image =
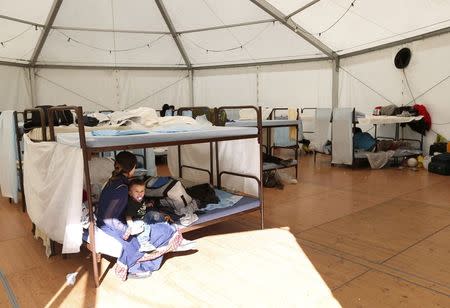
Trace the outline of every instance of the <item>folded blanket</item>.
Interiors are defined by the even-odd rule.
[[[134,135],[145,134],[149,133],[148,131],[140,130],[96,130],[91,132],[91,134],[94,136],[119,136]]]

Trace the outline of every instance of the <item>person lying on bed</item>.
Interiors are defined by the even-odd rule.
[[[156,249],[150,242],[151,230],[151,224],[153,224],[168,221],[163,214],[159,213],[158,211],[150,210],[153,206],[153,202],[145,202],[144,198],[145,192],[145,181],[136,178],[129,181],[128,191],[129,191],[128,203],[126,211],[126,221],[129,229],[131,227],[131,234],[135,235],[140,245],[139,251],[144,252],[152,251]]]
[[[173,226],[166,223],[157,223],[152,225],[152,231],[150,237],[150,242],[156,249],[149,253],[144,253],[139,251],[139,243],[135,236],[130,236],[131,231],[128,227],[125,220],[125,212],[128,200],[128,179],[133,176],[137,160],[135,155],[126,151],[122,151],[116,157],[114,169],[111,177],[103,189],[100,196],[96,214],[97,220],[97,226],[103,231],[117,240],[122,244],[122,252],[116,263],[115,272],[120,279],[149,277],[152,272],[160,268],[164,254],[171,251],[181,251],[192,249],[193,243],[184,239],[179,231]]]

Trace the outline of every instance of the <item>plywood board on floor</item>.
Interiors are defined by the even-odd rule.
[[[446,177],[441,183],[430,185],[424,188],[416,190],[413,192],[401,196],[402,199],[418,201],[421,201],[432,205],[439,206],[446,208],[450,210],[450,178]]]
[[[446,286],[450,289],[450,226],[412,247],[384,263],[386,265],[426,279],[433,282]]]
[[[329,288],[333,289],[343,285],[347,282],[358,276],[368,270],[367,267],[357,264],[339,257],[328,254],[309,247],[305,245],[300,245],[313,265],[327,284]]]
[[[386,308],[405,308],[446,307],[450,307],[450,297],[405,281],[395,277],[374,271],[369,271],[333,292],[336,298],[343,307]]]
[[[381,262],[450,224],[450,211],[423,203],[399,199],[395,199],[390,201],[347,216],[304,232],[297,233],[298,237],[353,255],[358,256],[373,262]]]

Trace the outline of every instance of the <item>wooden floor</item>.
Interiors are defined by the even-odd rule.
[[[170,256],[159,271],[146,280],[129,280],[123,283],[118,281],[110,269],[99,289],[93,287],[89,255],[85,252],[63,259],[59,256],[46,259],[42,243],[31,236],[31,222],[20,210],[21,206],[9,203],[4,197],[0,202],[0,269],[5,275],[21,307],[66,306],[70,307],[143,306],[168,306],[187,307],[214,306],[331,307],[334,303],[330,294],[344,307],[450,307],[450,178],[407,169],[359,170],[329,166],[329,157],[320,157],[315,167],[310,157],[302,157],[299,184],[286,186],[283,190],[265,189],[265,230],[258,230],[259,214],[254,213],[186,235],[198,241],[198,251]],[[65,284],[66,274],[76,271],[78,275],[76,284],[72,287]],[[0,307],[7,307],[9,303],[5,290],[0,286]],[[110,263],[103,261],[104,270]]]

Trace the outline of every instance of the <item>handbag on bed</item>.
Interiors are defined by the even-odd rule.
[[[170,177],[151,177],[146,181],[145,186],[145,197],[159,201],[160,205],[169,207],[174,210],[175,214],[180,215],[186,214],[186,207],[193,205],[193,199],[188,194],[184,186],[180,181]]]

